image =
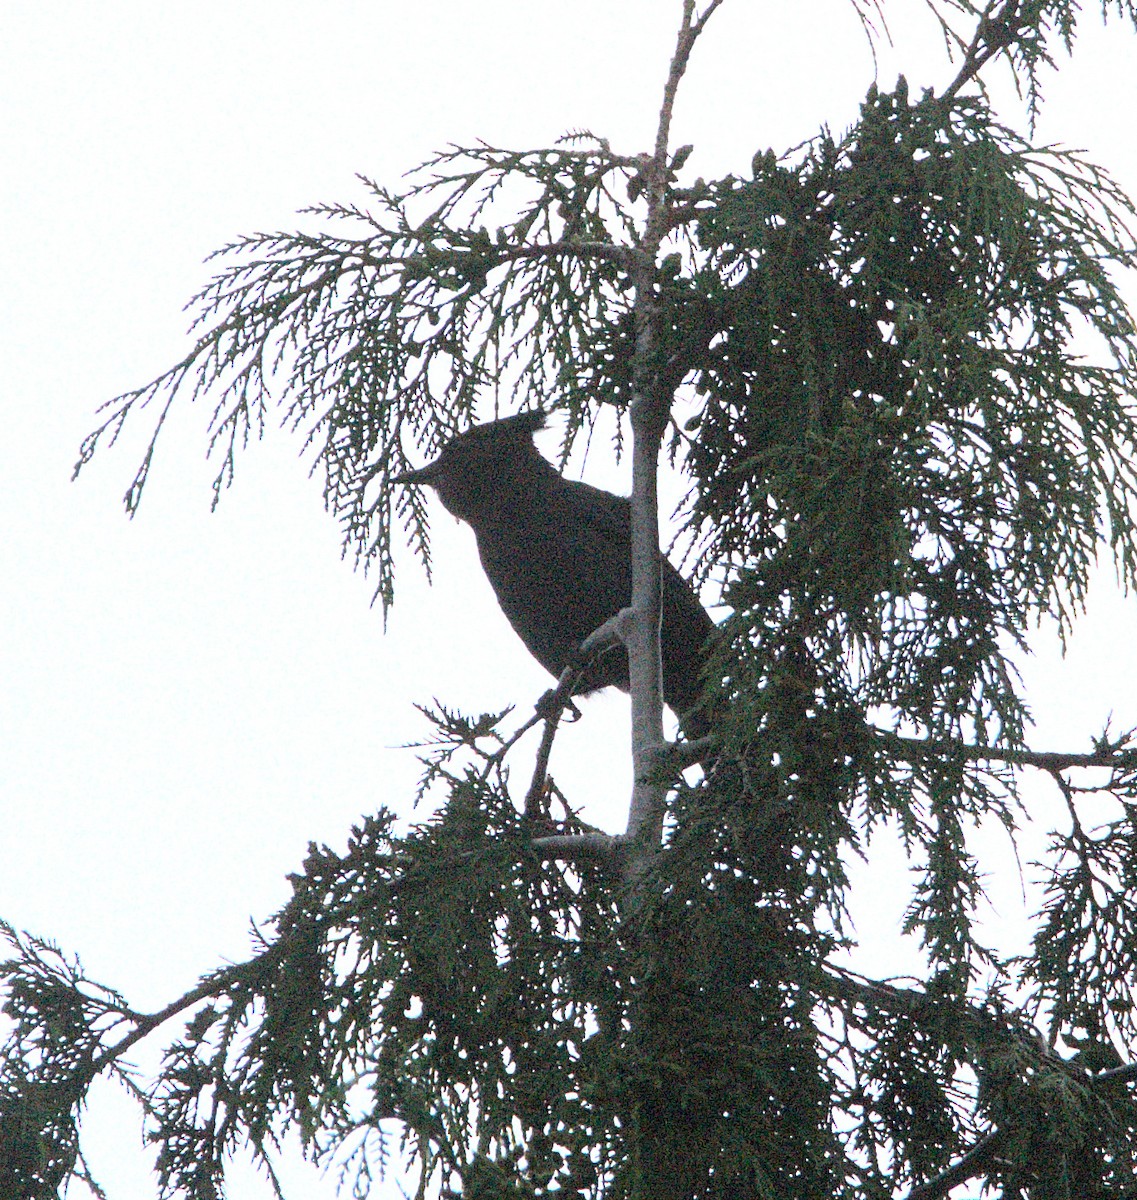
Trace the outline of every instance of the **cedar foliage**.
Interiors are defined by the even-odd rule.
[[[1137,336],[1117,275],[1135,262],[1134,207],[1103,170],[1073,152],[1038,146],[998,121],[981,83],[988,62],[1008,62],[1035,108],[1053,44],[1074,42],[1073,0],[952,1],[940,14],[960,72],[942,93],[870,89],[853,128],[783,153],[759,151],[745,176],[681,183],[688,149],[628,157],[586,132],[541,149],[455,148],[430,161],[402,193],[366,181],[365,202],[312,209],[320,231],[249,236],[223,249],[219,274],[196,296],[196,344],[168,374],[116,401],[82,449],[81,464],[138,409],[160,403],[155,439],[176,396],[211,394],[218,495],[273,407],[320,453],[327,503],[386,606],[395,596],[391,538],[402,528],[429,569],[429,532],[420,494],[393,487],[411,445],[430,451],[471,420],[486,395],[565,414],[568,446],[608,410],[683,400],[666,437],[690,487],[686,515],[702,579],[720,579],[728,608],[706,689],[716,737],[700,778],[667,776],[665,838],[652,851],[586,829],[539,764],[526,804],[508,772],[517,723],[431,707],[423,789],[441,800],[433,817],[403,836],[386,810],[359,822],[343,855],[315,846],[247,963],[216,970],[160,1014],[140,1014],[51,944],[7,927],[6,1012],[15,1028],[0,1057],[0,1194],[42,1200],[88,1175],[78,1140],[85,1091],[99,1073],[118,1077],[140,1101],[164,1196],[221,1198],[228,1156],[247,1142],[268,1166],[283,1130],[298,1129],[315,1158],[339,1161],[353,1195],[364,1197],[389,1161],[394,1120],[427,1194],[649,1200],[942,1196],[971,1179],[996,1195],[1061,1200],[1137,1195],[1137,741],[1106,729],[1087,753],[1026,749],[1027,712],[1010,655],[1044,617],[1069,630],[1103,549],[1128,587],[1137,582]],[[972,847],[975,824],[992,815],[1019,839],[1018,779],[1030,768],[1049,772],[1068,803],[1069,823],[1051,833],[1046,897],[1029,954],[1009,961],[980,940],[974,920],[984,870]],[[885,821],[901,830],[915,869],[907,925],[927,954],[922,984],[865,979],[842,967],[848,860]],[[157,1079],[141,1082],[121,1065],[131,1045],[183,1014]],[[718,1],[687,2],[671,83]],[[550,738],[568,690],[538,709]],[[126,499],[136,508],[152,461],[153,443]],[[1119,1],[1102,13],[1137,22],[1137,6]]]

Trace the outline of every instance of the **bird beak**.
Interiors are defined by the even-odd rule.
[[[438,460],[421,468],[406,472],[392,478],[391,482],[397,484],[432,484],[438,473],[440,464]]]

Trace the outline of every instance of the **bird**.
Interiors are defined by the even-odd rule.
[[[433,487],[445,509],[473,528],[481,563],[506,618],[535,659],[556,678],[574,661],[585,638],[631,602],[631,500],[563,476],[537,450],[532,436],[547,423],[544,411],[535,410],[474,426],[450,439],[433,462],[395,477],[392,482]],[[715,624],[682,574],[661,554],[663,695],[688,737],[700,737],[709,731],[700,707],[707,642]],[[582,696],[611,685],[629,690],[627,653],[619,644],[588,661],[573,694]]]

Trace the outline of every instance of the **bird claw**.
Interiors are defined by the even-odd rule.
[[[575,721],[581,718],[581,712],[572,700],[562,698],[559,688],[553,688],[545,692],[536,702],[535,709],[537,716],[544,720],[557,718],[566,713],[568,721]]]

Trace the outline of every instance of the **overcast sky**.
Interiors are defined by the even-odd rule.
[[[567,129],[589,128],[631,154],[650,146],[679,0],[574,0],[567,2],[328,0],[109,0],[96,4],[0,0],[0,504],[0,849],[0,916],[79,952],[90,972],[145,1009],[165,1004],[218,962],[248,953],[248,923],[280,907],[310,839],[342,848],[351,823],[384,803],[407,816],[417,763],[403,748],[425,730],[411,703],[436,696],[472,711],[531,704],[549,682],[506,625],[478,568],[471,535],[437,510],[434,587],[405,553],[386,635],[368,583],[340,559],[338,533],[288,436],[275,432],[240,461],[236,485],[212,514],[202,412],[179,407],[162,443],[140,516],[128,522],[120,504],[148,428],[141,420],[73,484],[69,473],[100,402],[157,374],[185,352],[185,301],[206,278],[205,255],[242,232],[293,227],[304,204],[363,199],[355,171],[388,183],[443,144],[482,138],[510,148],[546,144]],[[828,125],[845,128],[873,75],[873,60],[848,0],[727,0],[698,49],[677,110],[674,143],[695,142],[694,173],[744,172],[757,148],[785,149]],[[1118,725],[1136,725],[1134,608],[1105,583],[1065,663],[1045,632],[1027,672],[1040,725],[1034,745],[1083,749],[1112,709]],[[1090,19],[1074,66],[1049,83],[1044,136],[1086,147],[1137,192],[1135,39]],[[594,699],[558,745],[552,772],[591,821],[621,828],[628,791],[626,698],[616,693]],[[111,1089],[99,1088],[89,1117],[89,1157],[117,1200],[143,1200],[153,1194],[133,1106]],[[904,69],[915,89],[951,78],[928,23],[896,29],[898,49],[881,55],[882,86]],[[899,875],[894,895],[875,887],[865,962],[881,955],[904,898]],[[625,470],[597,453],[584,470],[590,481],[626,492]],[[233,1200],[260,1200],[268,1185],[249,1173],[232,1186]],[[303,1185],[310,1200],[334,1194],[327,1178]],[[1011,861],[998,887],[1013,899],[1018,886]]]

